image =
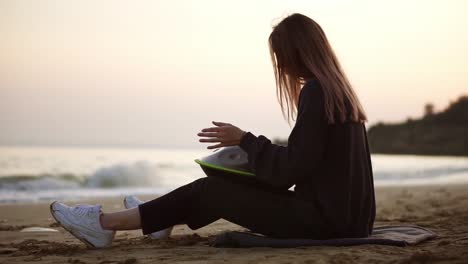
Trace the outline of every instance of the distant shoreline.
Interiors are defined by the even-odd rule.
[[[435,153],[421,153],[413,152],[415,153],[409,152],[387,152],[373,151],[371,145],[371,154],[387,155],[404,156],[417,156],[438,157],[468,157],[468,154],[455,154]],[[286,142],[280,139],[273,139],[272,143],[283,146],[287,146]]]
[[[408,118],[406,122],[394,123],[387,123],[379,122],[372,126],[367,131],[371,154],[400,155],[439,156],[462,157],[468,157],[468,95],[464,95],[459,97],[456,101],[452,102],[446,109],[440,112],[434,112],[434,106],[429,103],[424,106],[425,113],[423,117],[419,119],[414,119]],[[273,143],[285,146],[287,145],[287,139],[274,138]]]

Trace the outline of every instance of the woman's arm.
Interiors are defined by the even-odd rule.
[[[272,144],[270,140],[262,135],[257,137],[250,132],[246,132],[231,124],[220,122],[212,122],[218,127],[204,128],[197,136],[208,137],[204,139],[200,139],[200,142],[219,142],[215,145],[209,146],[208,149],[218,148],[224,146],[239,145],[242,149],[248,153],[248,162],[251,171],[255,173],[258,180],[265,182],[271,185],[288,188],[314,174],[322,159],[326,144],[328,125],[325,118],[323,93],[317,82],[309,82],[302,89],[300,93],[298,105],[298,113],[295,125],[289,136],[287,147]]]
[[[324,101],[321,89],[318,85],[305,85],[302,89],[299,97],[298,112],[296,123],[288,138],[288,147],[280,146],[272,143],[269,139],[262,135],[256,136],[250,132],[245,133],[239,144],[242,149],[248,153],[248,161],[251,171],[255,173],[259,180],[275,186],[284,187],[288,188],[297,183],[302,181],[307,177],[312,177],[315,170],[320,163],[325,149],[328,125],[325,119],[324,108]]]

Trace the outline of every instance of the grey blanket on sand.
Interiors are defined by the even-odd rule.
[[[322,240],[294,238],[296,239],[285,239],[268,237],[252,233],[236,231],[231,231],[220,234],[211,242],[211,246],[218,247],[262,247],[285,248],[311,246],[347,246],[369,244],[389,245],[398,246],[403,246],[414,245],[436,237],[436,234],[429,230],[418,226],[381,226],[374,228],[371,236],[364,238],[341,238]]]

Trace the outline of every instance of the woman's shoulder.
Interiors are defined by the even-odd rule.
[[[299,96],[299,102],[302,101],[306,102],[306,101],[310,102],[314,102],[323,101],[323,93],[322,88],[319,82],[315,79],[311,79],[306,82],[301,89]]]

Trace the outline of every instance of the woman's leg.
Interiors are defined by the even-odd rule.
[[[171,204],[167,211],[171,210],[172,212],[177,207],[176,214],[172,214],[173,217],[179,219],[184,219],[190,210],[189,205],[192,201],[192,197],[198,198],[197,197],[204,187],[199,182],[195,181],[193,183],[183,186],[169,194],[169,197],[161,197],[154,199],[152,203],[165,204]],[[132,230],[141,228],[141,220],[140,211],[137,206],[134,208],[112,213],[102,213],[100,219],[101,226],[105,229],[110,230]],[[290,193],[286,190],[282,190],[278,188],[263,184],[250,178],[241,178],[237,180],[233,177],[219,179],[222,181],[226,181],[242,185],[246,185],[267,191],[282,194],[280,193],[286,194]],[[203,178],[198,181],[212,180],[207,178]],[[162,218],[160,214],[156,217]]]
[[[313,231],[319,228],[317,215],[313,207],[303,202],[294,199],[294,192],[285,190],[272,190],[267,187],[242,184],[215,177],[205,177],[177,189],[163,196],[139,205],[142,233],[147,234],[178,224],[186,224],[192,229],[197,229],[213,222],[221,218],[250,229],[255,232],[278,237],[302,237],[315,235]]]
[[[196,198],[202,190],[199,182],[195,181],[195,182],[183,186],[167,194],[148,202],[154,206],[155,203],[159,208],[161,204],[167,206],[166,211],[170,212],[164,217],[172,219],[184,219],[190,210],[191,204],[194,200],[191,198]],[[100,222],[103,229],[112,230],[132,230],[141,228],[141,219],[139,207],[134,208],[112,213],[102,213],[100,217]],[[159,222],[163,221],[163,214],[161,213],[153,217],[157,217]],[[164,211],[161,209],[157,211]]]
[[[112,230],[132,230],[141,228],[141,219],[138,207],[126,210],[113,213],[102,213],[100,217],[100,222],[103,229]]]
[[[201,182],[198,180],[178,188],[169,193],[140,205],[137,207],[113,213],[102,213],[100,217],[100,222],[103,229],[112,230],[130,230],[143,228],[144,235],[157,231],[179,224],[189,215],[191,214],[194,200],[196,200],[202,190]],[[141,205],[145,208],[150,208],[150,211],[145,211],[145,215],[151,215],[150,218],[157,218],[157,221],[148,223],[155,230],[150,232],[145,232],[145,228],[142,227]]]
[[[192,229],[197,229],[213,222],[221,218],[250,229],[255,232],[277,237],[295,237],[299,238],[312,237],[319,238],[326,225],[320,218],[320,214],[314,205],[295,199],[293,191],[275,190],[262,186],[243,184],[215,177],[205,177],[183,186],[167,194],[148,202],[141,204],[135,208],[113,213],[102,213],[100,205],[80,205],[71,207],[65,204],[57,202],[52,202],[49,208],[54,219],[73,235],[88,245],[94,247],[106,247],[110,245],[114,237],[116,230],[142,229],[144,235],[168,228],[178,224],[186,224]]]

